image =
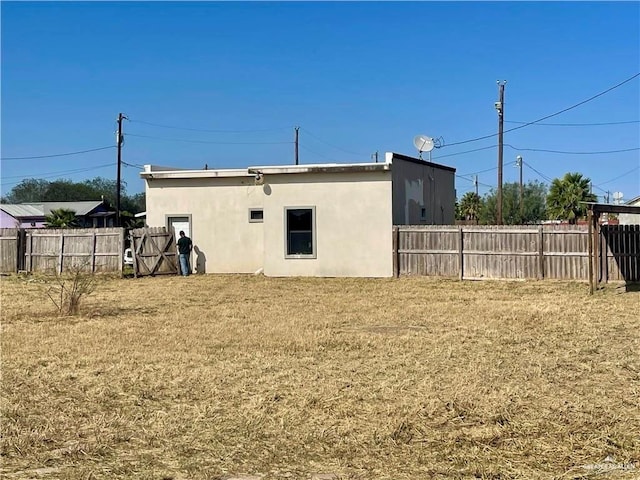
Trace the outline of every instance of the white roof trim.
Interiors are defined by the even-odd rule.
[[[367,171],[388,171],[391,167],[389,163],[367,163],[337,164],[315,164],[295,165],[273,166],[261,166],[251,167],[244,169],[222,169],[192,170],[180,170],[182,169],[169,170],[165,167],[156,167],[152,165],[144,165],[144,171],[139,174],[144,179],[148,180],[155,179],[176,179],[199,178],[219,178],[242,177],[252,177],[259,173],[264,175],[281,174],[320,173],[360,172]]]

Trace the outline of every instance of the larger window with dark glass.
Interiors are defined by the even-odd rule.
[[[286,226],[286,255],[289,257],[315,257],[315,208],[285,208]]]

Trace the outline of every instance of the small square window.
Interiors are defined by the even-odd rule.
[[[423,207],[421,209],[421,213],[420,215],[422,221],[426,220],[426,209],[427,208]]]
[[[316,258],[315,231],[315,208],[286,208],[285,210],[286,258]]]
[[[262,223],[264,219],[263,209],[259,209],[255,208],[257,209],[249,209],[249,222],[252,223]]]

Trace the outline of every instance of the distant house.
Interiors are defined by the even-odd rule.
[[[619,224],[624,225],[640,225],[640,214],[632,214],[626,213],[628,214],[619,214],[618,218]],[[640,206],[640,196],[638,196],[625,203],[625,205],[636,206]]]
[[[105,201],[81,201],[79,202],[46,202],[11,204],[0,204],[0,228],[43,228],[45,224],[45,218],[52,210],[65,209],[74,211],[78,220],[78,226],[82,228],[91,228],[112,227],[114,223],[115,212]]]
[[[240,169],[219,169],[187,170],[147,165],[141,175],[146,184],[146,217],[148,226],[173,228],[177,234],[181,229],[192,238],[194,246],[193,264],[209,273],[251,273],[260,271],[269,276],[328,276],[387,277],[393,274],[393,225],[420,224],[453,224],[455,203],[455,169],[395,153],[387,153],[383,163],[259,166]]]

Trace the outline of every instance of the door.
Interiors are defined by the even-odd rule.
[[[176,245],[179,238],[179,232],[184,231],[185,235],[193,240],[191,236],[191,215],[174,215],[170,216],[167,216],[167,226],[170,232],[173,227],[176,241]],[[191,255],[190,254],[189,263],[192,267],[193,265]],[[178,260],[178,268],[180,271],[180,263]],[[179,271],[180,275],[183,272]]]

